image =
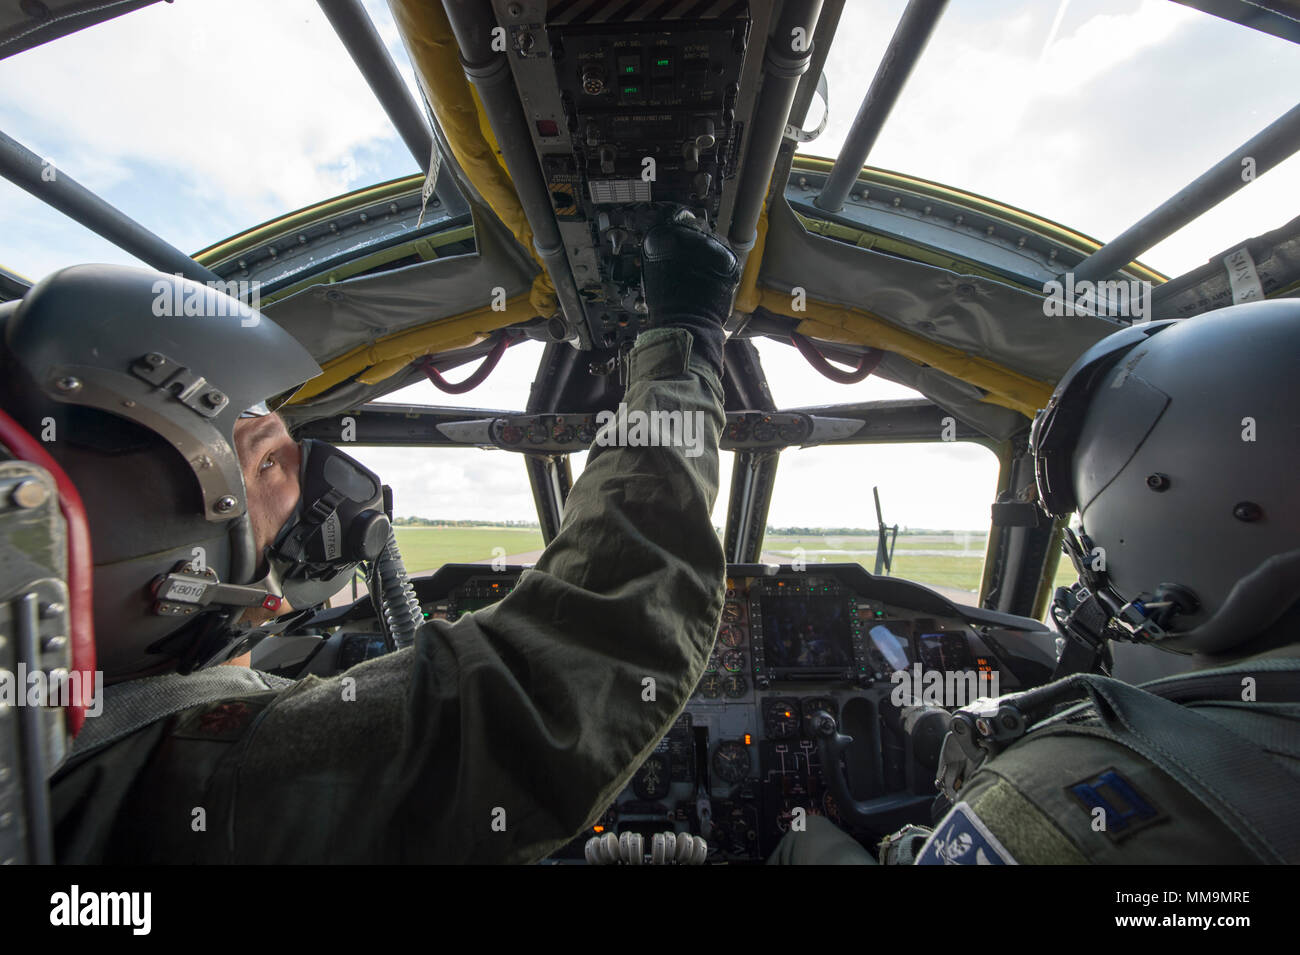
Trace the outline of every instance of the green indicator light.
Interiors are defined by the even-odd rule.
[[[656,66],[670,66],[670,60],[666,59],[660,59],[656,61]]]
[[[625,67],[624,71],[629,74],[637,72],[635,66],[630,65]]]
[[[639,92],[639,86],[626,86],[622,89],[624,93],[635,93]]]

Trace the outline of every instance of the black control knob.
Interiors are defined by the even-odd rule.
[[[604,69],[596,65],[590,65],[583,69],[582,78],[582,85],[584,92],[590,95],[599,95],[606,90],[606,78]]]

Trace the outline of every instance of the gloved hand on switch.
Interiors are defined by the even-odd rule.
[[[688,213],[681,210],[671,220],[648,231],[642,243],[642,282],[651,328],[676,327],[690,331],[694,337],[696,353],[704,356],[721,376],[722,350],[725,339],[723,326],[729,317],[741,271],[738,259],[721,241],[692,224],[697,221]]]

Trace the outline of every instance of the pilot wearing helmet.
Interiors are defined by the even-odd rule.
[[[932,831],[912,826],[882,842],[882,861],[927,864],[1300,863],[1300,815],[1293,796],[1300,785],[1300,497],[1295,490],[1300,458],[1294,364],[1300,349],[1300,302],[1279,300],[1236,305],[1187,320],[1142,324],[1113,333],[1079,358],[1061,381],[1031,435],[1040,503],[1055,518],[1078,514],[1081,528],[1065,532],[1065,547],[1080,574],[1080,584],[1058,591],[1052,612],[1065,637],[1058,681],[955,712],[939,758],[937,781],[947,812]],[[1194,671],[1134,687],[1106,676],[1115,639],[1190,655]],[[788,834],[769,862],[874,862],[856,843],[820,819],[805,832]]]
[[[46,448],[82,493],[93,539],[95,640],[107,687],[102,715],[88,720],[52,780],[55,850],[61,862],[533,862],[589,828],[676,719],[707,664],[721,611],[725,564],[709,515],[717,492],[723,331],[739,272],[736,257],[712,237],[681,225],[665,225],[647,235],[642,251],[650,325],[629,354],[626,401],[631,408],[680,409],[706,421],[705,453],[674,447],[596,446],[568,498],[561,531],[506,599],[455,622],[429,621],[407,648],[365,662],[336,677],[295,682],[223,663],[248,651],[271,616],[321,603],[387,546],[390,532],[378,476],[321,441],[295,442],[266,404],[320,372],[306,351],[274,323],[187,280],[125,267],[83,266],[58,271],[1,313],[0,404],[31,433],[52,418],[57,436]],[[202,317],[157,317],[150,307],[160,283],[174,296],[207,296]]]

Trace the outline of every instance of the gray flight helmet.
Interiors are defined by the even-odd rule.
[[[0,354],[0,401],[67,471],[84,500],[92,537],[97,665],[109,682],[174,668],[188,669],[217,662],[211,650],[196,658],[196,645],[216,646],[213,629],[225,632],[239,614],[226,607],[189,615],[161,613],[151,585],[186,562],[205,568],[226,584],[253,584],[261,557],[256,553],[233,431],[242,411],[290,394],[321,370],[309,353],[286,331],[245,304],[217,290],[179,276],[117,265],[84,265],[61,269],[35,285],[15,307],[7,305]]]
[[[1046,409],[1035,420],[1032,441],[1040,502],[1052,516],[1080,515],[1080,555],[1099,572],[1084,577],[1114,611],[1112,620],[1127,638],[1179,652],[1219,653],[1237,650],[1277,622],[1300,601],[1300,496],[1295,493],[1295,475],[1300,469],[1300,425],[1297,421],[1296,357],[1300,354],[1300,300],[1272,300],[1234,305],[1185,320],[1150,323],[1117,331],[1084,354],[1063,377]]]

